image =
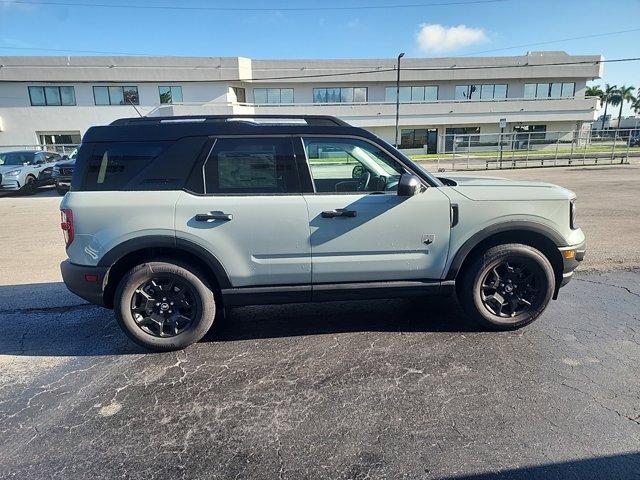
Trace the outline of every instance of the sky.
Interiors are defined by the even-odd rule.
[[[395,58],[400,51],[410,57],[521,55],[530,50],[563,50],[571,54],[601,54],[608,59],[640,57],[640,0],[418,0],[262,0],[225,1],[183,0],[0,0],[0,55],[69,55],[136,54],[190,56],[243,56],[262,59],[361,58]],[[603,78],[593,83],[628,84],[640,89],[640,61],[605,64]]]

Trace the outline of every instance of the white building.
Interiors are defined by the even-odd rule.
[[[354,125],[364,127],[390,142],[395,142],[396,59],[302,60],[255,60],[239,57],[130,57],[0,57],[0,146],[79,142],[83,133],[91,126],[107,124],[118,118],[136,116],[136,108],[142,115],[233,114],[322,114],[337,116]],[[574,130],[596,119],[597,98],[585,98],[586,82],[602,76],[602,56],[570,56],[563,52],[533,52],[523,56],[411,59],[403,59],[401,64],[400,111],[401,148],[422,150],[425,144],[429,152],[449,150],[447,134],[498,133],[500,118],[507,121],[505,132],[533,132],[540,137],[545,131]]]

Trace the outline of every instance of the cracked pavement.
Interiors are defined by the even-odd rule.
[[[0,198],[0,242],[12,248],[0,249],[0,479],[153,479],[157,478],[238,479],[392,478],[421,479],[640,479],[640,269],[638,164],[618,169],[562,169],[490,173],[545,181],[557,176],[581,198],[580,218],[589,238],[589,251],[582,269],[537,322],[517,332],[482,332],[464,318],[454,300],[349,302],[236,309],[201,342],[182,352],[149,355],[131,343],[117,327],[112,312],[88,304],[68,292],[60,280],[58,263],[64,256],[57,214],[58,199],[46,192],[34,197]],[[599,203],[594,197],[602,180],[618,188],[615,198]]]
[[[419,302],[404,300],[238,308],[200,343],[184,351],[162,354],[147,354],[131,344],[117,326],[110,311],[76,302],[61,284],[44,284],[42,299],[68,297],[64,308],[47,301],[30,309],[4,308],[0,313],[3,335],[0,339],[0,477],[5,478],[401,478],[488,478],[504,470],[512,478],[640,478],[640,295],[639,272],[579,275],[536,323],[520,331],[503,333],[480,332],[462,316],[453,300]]]

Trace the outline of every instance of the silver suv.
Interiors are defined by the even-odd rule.
[[[585,237],[575,220],[575,195],[566,189],[548,184],[489,178],[434,177],[377,136],[332,117],[310,116],[232,117],[226,116],[121,119],[108,126],[89,128],[79,149],[71,187],[61,203],[62,223],[69,259],[61,264],[63,279],[71,291],[94,303],[114,309],[119,324],[130,338],[151,350],[181,349],[203,337],[223,310],[232,306],[456,294],[468,314],[489,329],[515,329],[534,321],[569,280],[585,253]]]

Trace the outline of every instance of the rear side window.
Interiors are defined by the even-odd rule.
[[[161,154],[166,147],[167,142],[148,143],[127,142],[123,143],[98,144],[94,147],[91,157],[87,160],[83,190],[118,190],[145,168],[155,158]]]
[[[300,184],[293,156],[291,137],[264,137],[258,138],[244,137],[242,138],[221,138],[217,139],[212,152],[206,162],[204,170],[206,194],[260,194],[301,193]]]

